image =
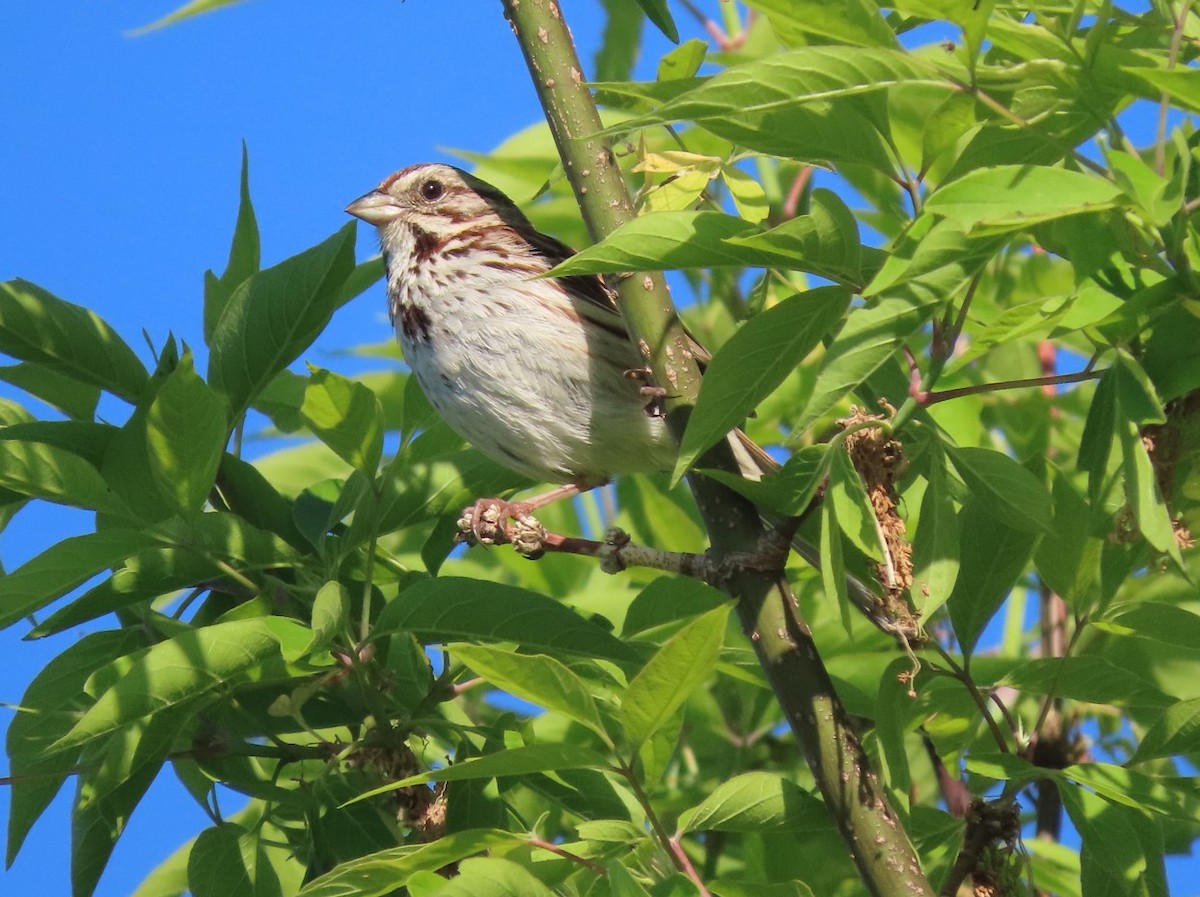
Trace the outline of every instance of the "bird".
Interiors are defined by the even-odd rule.
[[[494,512],[488,524],[510,537],[505,522],[562,498],[592,489],[624,474],[666,472],[673,469],[678,453],[662,412],[663,389],[655,385],[630,337],[612,289],[599,275],[546,276],[556,265],[576,254],[568,245],[539,231],[511,199],[492,185],[448,163],[420,163],[400,169],[346,207],[346,212],[376,227],[385,267],[389,315],[405,359],[431,405],[464,440],[495,461],[534,480],[557,485],[552,490],[516,503],[482,498],[464,518],[476,541],[493,542],[494,537],[479,538],[485,508]],[[726,437],[742,476],[756,480],[779,469],[779,464],[737,428]],[[873,590],[851,573],[845,576],[850,600],[885,631],[899,631]],[[791,546],[814,567],[820,567],[820,551],[797,536]],[[703,364],[710,356],[688,333],[694,355]]]
[[[643,360],[634,348],[610,287],[600,275],[544,277],[553,267],[576,253],[569,246],[537,230],[516,204],[497,188],[456,167],[426,162],[401,169],[349,205],[346,212],[376,226],[385,266],[389,314],[404,357],[432,406],[461,437],[491,459],[537,481],[561,485],[550,499],[592,488],[623,474],[672,470],[677,453]]]

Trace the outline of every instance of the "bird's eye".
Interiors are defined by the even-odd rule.
[[[421,196],[427,201],[435,201],[441,197],[444,192],[444,188],[441,182],[434,179],[430,179],[421,184],[420,189]]]

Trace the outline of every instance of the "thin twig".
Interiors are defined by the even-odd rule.
[[[219,558],[210,558],[213,564],[221,571],[248,590],[253,594],[258,594],[260,589],[259,585],[236,569],[223,559]]]
[[[468,691],[485,683],[484,677],[476,677],[460,683],[454,684],[452,688],[455,697],[456,697]]]
[[[685,875],[696,885],[702,897],[711,897],[710,893],[704,884],[703,880],[694,867],[682,846],[680,838],[677,834],[669,839],[669,846],[672,854],[675,858],[676,862],[684,868]]]
[[[528,841],[530,845],[555,854],[578,864],[598,875],[606,875],[606,868],[590,860],[569,851],[543,839],[532,836]]]
[[[972,278],[965,292],[963,301],[950,332],[946,338],[943,347],[943,360],[947,360],[953,356],[965,325],[968,311],[980,284],[984,272],[981,268]]]
[[[640,781],[630,766],[622,764],[618,771],[629,784],[634,793],[635,798],[646,814],[649,823],[657,839],[670,856],[677,869],[691,880],[703,897],[712,897],[688,858],[676,844],[674,838],[669,835],[654,809]]]
[[[1020,388],[1039,387],[1079,382],[1101,378],[1106,371],[1089,371],[1085,370],[1077,373],[1058,375],[1051,377],[1036,377],[982,384],[935,392],[923,393],[917,397],[921,405],[926,406],[969,395]]]
[[[1000,116],[1014,124],[1027,130],[1036,130],[1030,122],[1004,105],[976,86],[967,84],[951,79],[959,89],[965,92]],[[1085,156],[1072,147],[1044,132],[1038,132],[1050,143],[1056,146],[1080,165],[1110,180],[1112,174],[1101,165]]]
[[[988,709],[987,704],[981,695],[978,687],[965,668],[959,665],[953,657],[939,645],[934,642],[933,647],[939,654],[949,669],[949,674],[963,685],[985,721],[1002,753],[1011,753],[1009,743]]]
[[[795,219],[800,200],[812,178],[813,170],[811,166],[805,166],[798,172],[789,189],[782,207],[783,214],[787,220]]]

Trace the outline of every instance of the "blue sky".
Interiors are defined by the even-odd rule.
[[[181,0],[126,0],[119,2],[0,3],[0,32],[7,36],[0,62],[0,102],[6,134],[0,145],[0,280],[20,276],[103,315],[146,360],[143,330],[160,346],[169,332],[200,348],[202,272],[224,266],[236,211],[242,140],[249,146],[253,193],[266,265],[318,243],[348,221],[343,207],[395,169],[418,161],[448,159],[445,147],[485,151],[541,116],[524,63],[498,3],[475,0],[366,0],[350,4],[309,0],[253,0],[137,38],[127,33],[171,11]],[[99,897],[127,895],[157,863],[208,822],[169,774],[161,777],[130,823],[97,890]],[[0,893],[68,894],[69,785],[32,832],[14,868],[0,874]],[[9,571],[64,535],[88,528],[86,516],[58,509],[29,508],[0,539],[0,559]],[[382,293],[378,288],[341,311],[309,358],[338,368],[327,354],[336,349],[389,338]],[[67,646],[70,634],[35,643],[20,642],[19,626],[0,633],[0,701],[16,702],[40,666]],[[586,61],[599,38],[600,3],[575,0],[568,11]],[[374,253],[373,234],[362,232],[359,255]],[[0,825],[7,825],[7,794],[0,794]],[[0,710],[0,728],[6,727],[11,711]],[[654,59],[668,46],[658,37]]]
[[[170,332],[198,348],[201,344],[201,282],[205,268],[223,268],[236,209],[241,143],[249,145],[252,188],[267,265],[319,242],[347,221],[342,208],[392,170],[417,161],[448,158],[445,147],[484,151],[541,116],[524,64],[497,2],[474,0],[363,0],[354,4],[305,0],[254,0],[140,37],[127,33],[171,11],[181,0],[126,0],[119,2],[0,3],[0,32],[8,36],[0,62],[0,102],[6,134],[0,145],[0,280],[20,276],[100,313],[147,359],[142,330],[159,346]],[[100,897],[127,895],[158,862],[208,822],[170,775],[165,775],[134,816],[98,889]],[[67,894],[69,821],[65,793],[37,825],[14,869],[0,873],[0,892]],[[9,571],[64,535],[88,528],[86,517],[59,509],[31,508],[0,539],[0,560]],[[309,357],[337,368],[327,355],[338,348],[388,338],[382,294],[377,289],[341,311]],[[25,644],[16,628],[0,633],[0,701],[17,701],[36,669],[66,646],[72,634]],[[599,0],[573,0],[565,5],[586,65],[595,49],[600,23]],[[650,30],[642,69],[648,74],[668,44]],[[1177,884],[1188,878],[1191,860],[1171,864]],[[360,257],[373,252],[373,237],[361,235]],[[680,13],[679,26],[689,36],[700,30]],[[7,795],[0,794],[0,825],[6,824]],[[0,728],[10,717],[0,709]]]

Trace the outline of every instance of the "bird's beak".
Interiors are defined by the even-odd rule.
[[[371,224],[378,226],[383,226],[392,220],[398,215],[399,211],[390,195],[379,190],[374,190],[355,200],[346,207],[346,212]]]

